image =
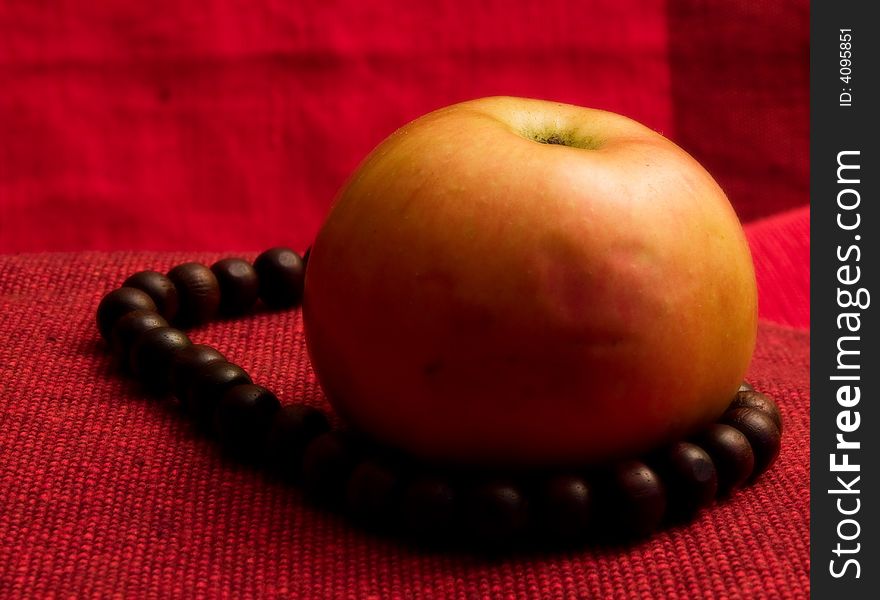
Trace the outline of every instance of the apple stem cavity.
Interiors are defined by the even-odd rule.
[[[600,141],[594,138],[581,136],[571,131],[548,130],[540,132],[530,131],[523,132],[523,136],[538,143],[548,145],[556,145],[591,150],[595,150],[600,148],[602,144]]]

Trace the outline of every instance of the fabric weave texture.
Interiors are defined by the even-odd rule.
[[[718,180],[745,222],[806,204],[808,195],[809,139],[809,13],[807,0],[705,2],[701,0],[546,0],[538,3],[503,0],[434,3],[303,0],[298,2],[214,0],[193,5],[167,0],[143,4],[104,0],[85,3],[2,2],[0,15],[0,252],[95,250],[251,250],[284,243],[303,249],[312,239],[338,189],[366,154],[397,127],[433,109],[480,96],[509,95],[539,98],[616,111],[659,131],[693,154]]]

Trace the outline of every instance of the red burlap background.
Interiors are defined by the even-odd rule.
[[[806,0],[707,2],[700,0],[568,0],[429,3],[302,0],[293,2],[39,2],[0,0],[0,253],[77,251],[0,257],[0,596],[240,597],[249,595],[330,598],[657,597],[803,598],[808,594],[809,236],[808,187],[808,4]],[[758,274],[762,327],[750,379],[778,399],[787,423],[781,460],[759,484],[703,515],[699,521],[628,548],[581,551],[487,562],[472,557],[422,553],[364,534],[337,518],[304,506],[297,492],[226,461],[168,408],[111,374],[91,320],[99,296],[141,267],[165,269],[179,261],[219,256],[183,251],[253,250],[280,243],[303,249],[310,241],[340,184],[369,149],[403,122],[444,104],[493,93],[540,97],[620,111],[663,132],[697,157],[720,181],[747,227]],[[323,402],[305,359],[298,315],[289,312],[212,325],[192,336],[216,345],[288,401]]]
[[[695,155],[718,178],[745,222],[808,203],[808,1],[800,0],[706,2],[702,0],[565,0],[420,3],[408,1],[304,0],[298,2],[217,0],[195,4],[168,0],[146,2],[103,1],[47,3],[0,0],[0,252],[91,249],[250,250],[282,243],[304,248],[310,242],[335,192],[362,157],[395,128],[429,110],[476,96],[507,94],[551,99],[618,111],[658,129]]]

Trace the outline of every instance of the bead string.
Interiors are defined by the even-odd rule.
[[[193,262],[177,265],[166,274],[143,270],[126,279],[121,287],[103,296],[97,311],[97,325],[121,368],[140,380],[152,394],[174,394],[182,409],[236,457],[269,466],[289,481],[301,484],[310,500],[346,512],[367,527],[406,534],[421,542],[462,542],[508,548],[512,543],[543,541],[554,543],[648,535],[666,522],[688,521],[709,504],[754,481],[779,456],[782,428],[781,415],[773,400],[744,382],[724,415],[697,435],[659,449],[639,459],[622,460],[600,468],[532,473],[462,472],[424,464],[382,448],[349,430],[332,430],[327,414],[317,408],[296,404],[282,406],[274,393],[254,383],[246,372],[209,345],[194,344],[180,328],[205,323],[218,315],[244,315],[259,301],[271,309],[295,308],[301,302],[308,251],[302,257],[288,248],[273,248],[259,255],[253,264],[239,258],[225,258],[209,267]]]

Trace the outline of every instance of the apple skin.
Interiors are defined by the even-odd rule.
[[[593,463],[641,452],[693,432],[722,414],[741,384],[754,348],[757,324],[757,294],[752,260],[742,228],[724,192],[696,160],[663,136],[630,119],[612,113],[539,100],[499,97],[465,102],[430,113],[397,130],[367,157],[340,193],[312,248],[306,279],[303,314],[309,352],[317,377],[334,408],[354,427],[388,444],[430,461],[519,467]]]

